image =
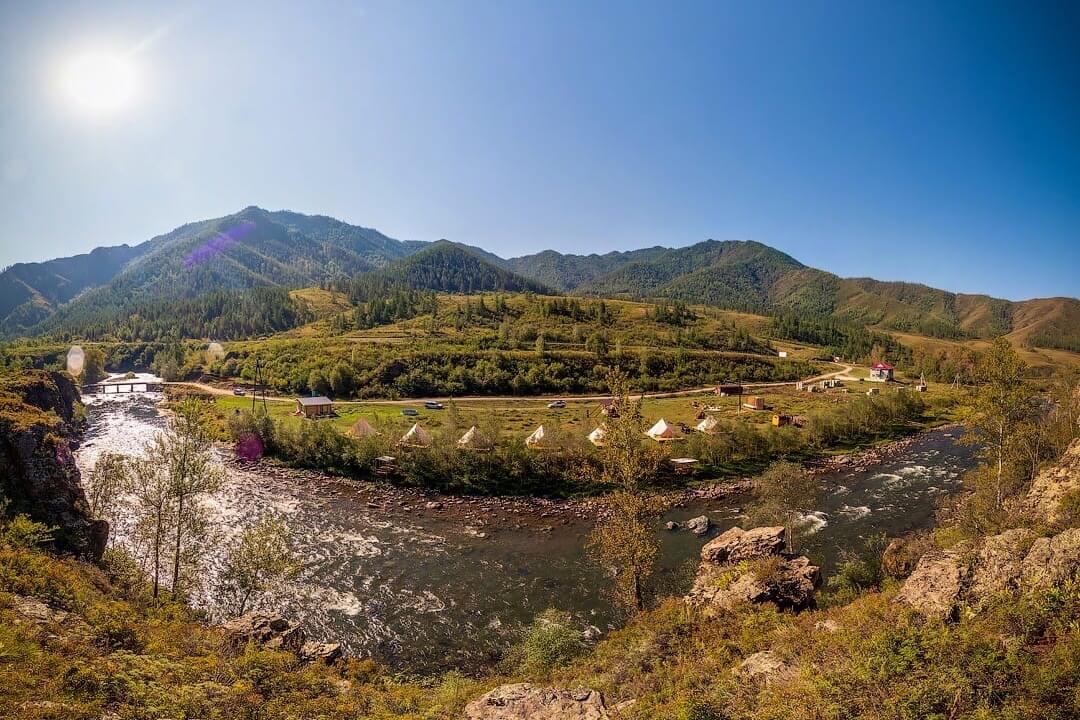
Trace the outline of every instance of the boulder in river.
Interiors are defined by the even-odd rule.
[[[689,519],[685,523],[685,527],[697,536],[704,536],[709,532],[711,525],[711,519],[704,515]]]
[[[603,697],[599,692],[589,689],[565,689],[535,686],[527,683],[518,683],[499,686],[465,707],[465,720],[606,720],[610,718]]]

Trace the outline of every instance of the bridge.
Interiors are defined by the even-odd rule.
[[[145,392],[164,392],[165,382],[129,381],[115,381],[84,385],[81,389],[83,394],[125,394]]]

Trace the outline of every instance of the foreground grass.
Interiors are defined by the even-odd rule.
[[[321,664],[301,666],[291,654],[248,647],[230,652],[218,631],[199,624],[197,614],[182,604],[149,599],[140,581],[76,561],[52,557],[38,550],[8,546],[0,548],[0,717],[16,720],[99,720],[109,711],[119,718],[255,718],[274,720],[289,718],[453,718],[479,685],[458,675],[407,683],[390,678],[369,661],[349,660],[331,667]],[[71,614],[60,623],[39,624],[28,621],[14,610],[19,595],[33,597]]]
[[[502,681],[518,680],[601,689],[625,719],[786,718],[1068,718],[1080,715],[1080,589],[1075,583],[997,603],[979,614],[966,613],[954,624],[925,620],[891,602],[893,587],[859,596],[851,603],[796,615],[749,607],[709,617],[674,598],[661,603],[577,658],[543,665],[527,662],[475,680],[456,674],[424,679],[388,677],[369,661],[350,660],[333,665],[300,666],[291,655],[249,647],[234,652],[185,605],[151,600],[134,576],[119,569],[106,570],[10,544],[0,548],[0,716],[14,720],[127,718],[397,718],[438,720],[459,717],[465,703]],[[769,686],[741,680],[732,669],[750,654],[767,648],[798,667],[794,680]],[[34,597],[73,614],[62,622],[42,625],[26,621],[15,611],[16,595]]]

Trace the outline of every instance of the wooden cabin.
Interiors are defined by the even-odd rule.
[[[716,395],[721,396],[731,396],[742,395],[744,389],[742,385],[736,384],[720,384],[716,386],[715,391]]]
[[[297,407],[296,414],[309,418],[325,416],[333,414],[333,404],[331,400],[324,396],[314,396],[312,397],[301,397],[297,398]]]

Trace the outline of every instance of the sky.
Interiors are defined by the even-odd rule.
[[[449,239],[482,247],[505,257],[547,249],[578,253],[690,244],[706,239],[755,239],[836,274],[920,282],[958,292],[982,292],[1011,299],[1080,294],[1080,4],[1073,2],[659,2],[319,2],[0,2],[0,266],[88,251],[95,246],[137,243],[192,220],[221,216],[250,205],[329,215],[403,239]],[[90,52],[124,59],[127,99],[106,111],[87,107],[110,91],[70,69]]]

